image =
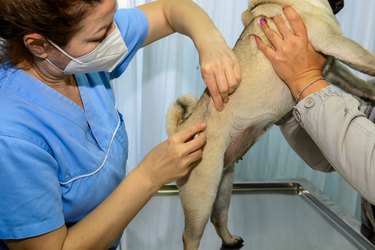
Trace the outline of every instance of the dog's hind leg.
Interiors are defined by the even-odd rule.
[[[242,247],[244,242],[242,238],[238,236],[233,236],[229,231],[227,226],[228,216],[228,211],[231,197],[233,182],[234,164],[225,169],[221,180],[219,186],[216,199],[213,207],[211,217],[211,221],[215,227],[217,233],[222,240],[223,247],[228,248],[238,248]]]
[[[192,170],[188,179],[183,178],[177,182],[179,188],[181,201],[185,217],[185,226],[183,235],[184,249],[187,250],[197,250],[199,247],[200,241],[212,210],[213,205],[217,194],[217,190],[220,182],[223,171],[223,159],[224,151],[226,148],[225,144],[222,140],[208,143],[207,144],[204,149],[202,161]],[[218,147],[217,145],[223,145],[222,147]]]

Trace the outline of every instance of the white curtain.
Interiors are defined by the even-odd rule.
[[[187,38],[181,35],[176,34],[151,45],[140,51],[127,70],[125,74],[113,83],[118,108],[124,115],[129,137],[129,149],[128,172],[156,145],[167,138],[165,130],[165,119],[167,108],[178,96],[188,93],[192,93],[199,97],[204,88],[204,84],[201,78],[199,64],[199,59],[192,42]],[[337,173],[324,174],[311,170],[290,148],[277,127],[273,127],[270,131],[261,138],[238,165],[236,169],[236,181],[241,182],[258,181],[294,178],[304,178],[342,207],[350,214],[359,218],[359,196]],[[374,28],[375,20],[375,0],[345,0],[345,7],[337,16],[344,33],[371,51],[375,53],[375,32]],[[242,30],[241,14],[248,6],[248,0],[196,0],[197,4],[206,10],[226,39],[230,47],[234,45]],[[131,7],[151,1],[147,0],[119,0],[120,7]]]

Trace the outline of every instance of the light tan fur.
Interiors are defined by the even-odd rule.
[[[195,250],[199,248],[200,240],[209,216],[224,244],[232,247],[242,245],[242,239],[231,234],[227,228],[227,213],[232,189],[234,165],[247,151],[266,130],[290,111],[295,103],[288,88],[280,79],[274,71],[271,64],[256,46],[253,35],[261,37],[263,41],[267,41],[258,22],[260,17],[265,17],[271,28],[275,28],[271,18],[277,15],[285,17],[282,10],[283,6],[291,5],[302,18],[307,29],[309,39],[316,49],[326,55],[334,57],[352,68],[371,75],[375,75],[375,56],[369,52],[355,42],[343,36],[327,0],[251,0],[248,10],[243,13],[244,30],[233,49],[240,61],[242,82],[235,93],[231,95],[230,100],[222,112],[217,112],[206,89],[198,101],[191,97],[180,97],[171,107],[168,113],[167,121],[168,135],[172,134],[199,121],[205,121],[208,125],[206,130],[207,142],[204,148],[203,157],[188,177],[181,179],[177,183],[185,216],[185,228],[183,236],[185,250]]]

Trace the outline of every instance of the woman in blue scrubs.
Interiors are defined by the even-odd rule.
[[[110,81],[122,74],[139,48],[177,31],[192,38],[200,56],[202,74],[217,109],[221,110],[240,81],[239,64],[235,56],[206,14],[191,0],[161,0],[131,9],[118,9],[116,0],[14,0],[0,2],[0,165],[0,249],[115,249],[123,231],[128,224],[160,187],[189,173],[191,164],[201,158],[203,146],[206,140],[204,133],[206,125],[199,123],[176,134],[153,149],[125,179],[125,167],[128,151],[128,144],[124,121],[115,107]]]

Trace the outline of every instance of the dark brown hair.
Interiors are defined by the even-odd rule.
[[[96,6],[103,2],[103,0],[0,0],[0,63],[10,62],[13,66],[23,61],[33,63],[33,58],[31,54],[24,44],[23,40],[23,36],[28,33],[37,33],[47,38],[52,40],[60,46],[64,46],[80,28],[79,22]]]

